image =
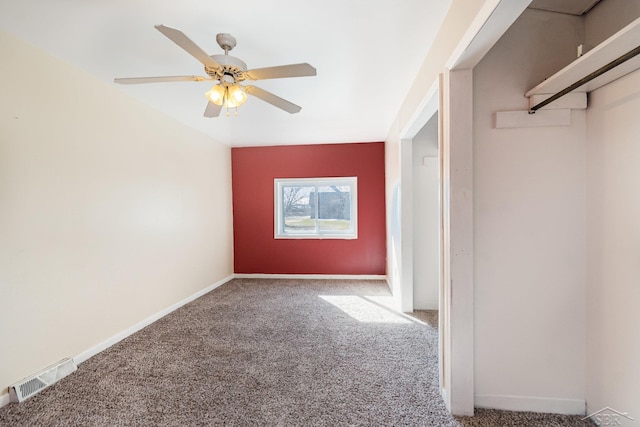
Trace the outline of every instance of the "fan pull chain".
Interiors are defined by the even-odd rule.
[[[226,108],[226,117],[229,117],[230,115],[228,105],[228,89],[226,86],[225,89],[223,99],[223,104]]]

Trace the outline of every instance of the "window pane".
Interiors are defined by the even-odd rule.
[[[329,185],[325,186],[318,186],[318,227],[319,231],[341,231],[345,232],[351,230],[351,198],[350,187],[345,185],[340,185],[332,186]]]
[[[315,230],[315,222],[311,215],[312,208],[310,200],[314,187],[312,186],[296,186],[282,185],[282,205],[284,217],[284,233],[309,232]]]
[[[328,177],[326,178],[274,178],[274,185],[275,190],[274,224],[275,238],[310,239],[357,239],[357,177],[342,177],[338,178]]]

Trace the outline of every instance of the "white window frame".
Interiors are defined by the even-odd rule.
[[[326,178],[274,178],[274,239],[341,239],[350,240],[357,239],[358,235],[358,214],[357,177],[346,177]],[[298,185],[303,186],[350,186],[351,201],[350,212],[351,229],[345,232],[327,231],[321,231],[316,228],[316,232],[284,232],[284,209],[282,209],[282,189],[283,185],[292,186]],[[314,206],[318,207],[317,200]]]

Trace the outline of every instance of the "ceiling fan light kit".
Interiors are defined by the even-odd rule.
[[[215,117],[219,116],[221,109],[225,108],[229,117],[229,109],[236,109],[235,115],[237,115],[237,108],[245,102],[250,94],[266,102],[291,114],[299,112],[302,108],[261,88],[253,86],[243,86],[238,83],[248,80],[257,80],[292,77],[316,76],[316,69],[307,63],[294,64],[249,70],[243,61],[228,54],[236,45],[236,40],[231,34],[221,33],[216,36],[217,43],[225,51],[224,55],[209,55],[200,48],[184,34],[180,31],[163,25],[156,25],[155,28],[204,65],[204,70],[208,77],[196,76],[173,76],[151,77],[115,78],[114,83],[125,84],[135,84],[182,81],[210,81],[216,83],[205,95],[209,102],[204,112],[204,117]]]
[[[223,107],[227,110],[227,116],[229,116],[229,109],[236,109],[235,115],[238,116],[237,108],[247,100],[247,94],[245,88],[237,84],[216,84],[208,91],[205,94],[209,101],[215,105]]]

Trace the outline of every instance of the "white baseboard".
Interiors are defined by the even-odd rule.
[[[326,274],[328,275],[320,274],[259,274],[235,274],[234,277],[242,279],[246,278],[269,279],[316,279],[339,280],[386,280],[386,275],[336,275]]]
[[[586,415],[586,400],[576,399],[547,398],[524,396],[488,395],[476,394],[474,397],[474,406],[478,408],[484,408],[514,411],[525,411],[571,415]]]
[[[88,349],[73,358],[76,364],[80,364],[97,354],[127,337],[156,321],[179,308],[211,291],[216,288],[233,279],[233,274],[213,284],[170,306],[148,317],[129,328],[111,337],[95,346]]]
[[[4,392],[7,392],[3,394],[0,394],[0,408],[1,408],[9,404],[10,402],[10,396],[8,392],[8,389],[5,389]]]

